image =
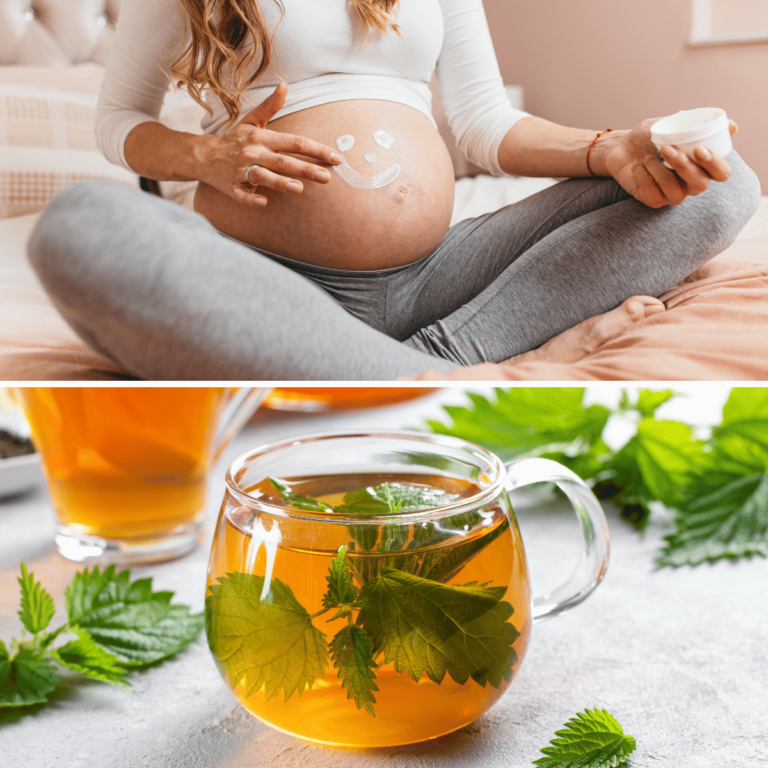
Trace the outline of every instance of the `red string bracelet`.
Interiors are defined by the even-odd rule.
[[[591,169],[589,161],[590,161],[590,156],[593,148],[598,139],[604,134],[608,132],[612,132],[613,130],[611,127],[600,132],[598,132],[595,138],[590,145],[587,152],[586,159],[586,163],[587,169],[589,173],[592,177],[598,177]]]

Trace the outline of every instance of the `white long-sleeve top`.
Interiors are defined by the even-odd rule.
[[[435,70],[449,124],[461,151],[476,165],[501,176],[497,150],[506,132],[527,113],[512,108],[505,92],[481,0],[400,0],[395,12],[402,37],[390,30],[383,34],[371,32],[370,43],[363,41],[362,24],[348,0],[283,0],[284,16],[275,0],[259,0],[271,35],[275,32],[273,61],[244,95],[243,114],[262,102],[283,79],[290,85],[285,105],[274,118],[329,102],[357,99],[382,99],[409,105],[432,119],[430,81]],[[125,140],[132,129],[143,122],[157,121],[170,83],[170,67],[187,35],[184,15],[177,0],[124,0],[99,99],[96,128],[98,146],[110,161],[131,170],[124,155]],[[216,135],[226,129],[229,117],[217,95],[208,92],[205,100],[213,112],[202,119],[203,132]]]

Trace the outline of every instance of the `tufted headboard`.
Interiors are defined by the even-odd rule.
[[[28,65],[62,67],[89,62],[105,64],[121,0],[0,0],[0,65]]]

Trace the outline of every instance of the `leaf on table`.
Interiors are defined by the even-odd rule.
[[[327,608],[333,608],[343,604],[352,604],[358,596],[358,590],[353,581],[346,560],[347,546],[342,546],[337,555],[332,561],[326,576],[328,587],[323,599],[323,605]]]
[[[707,561],[753,555],[768,556],[768,474],[758,474],[722,484],[699,485],[693,499],[679,505],[674,519],[675,533],[665,537],[666,543],[657,561],[659,565],[679,566],[687,564],[694,565]]]
[[[714,442],[714,449],[709,455],[709,466],[704,474],[709,479],[733,479],[768,472],[768,454],[757,444],[735,433],[721,432]]]
[[[290,488],[274,478],[270,477],[269,481],[275,488],[283,499],[291,506],[297,509],[310,511],[327,512],[333,511],[330,506],[318,500],[313,497],[301,495],[293,492]]]
[[[600,405],[583,406],[584,388],[564,387],[546,388],[516,387],[509,389],[496,389],[496,402],[481,395],[469,393],[471,407],[445,406],[446,411],[453,421],[450,426],[436,421],[426,422],[433,432],[459,437],[479,444],[492,451],[505,460],[539,450],[543,446],[554,443],[570,443],[578,439],[588,444],[600,436],[610,415],[610,410]]]
[[[124,679],[127,670],[119,664],[117,658],[97,644],[87,632],[80,631],[77,638],[58,648],[49,651],[55,660],[62,666],[83,675],[123,688],[130,688],[130,684]]]
[[[723,409],[723,416],[721,425],[714,430],[713,436],[718,442],[727,436],[737,436],[751,444],[753,450],[762,455],[764,462],[768,460],[768,388],[750,388],[734,387]]]
[[[670,389],[662,390],[658,390],[642,389],[638,394],[636,401],[631,400],[627,390],[622,390],[619,406],[619,411],[624,412],[634,410],[639,412],[642,417],[654,417],[659,407],[673,398],[681,394]]]
[[[373,706],[376,702],[373,692],[379,690],[375,682],[376,676],[374,671],[375,665],[371,640],[358,625],[348,624],[335,635],[330,644],[330,649],[334,667],[338,670],[338,678],[342,680],[342,688],[347,689],[347,699],[353,698],[358,709],[363,709],[376,718],[376,713]]]
[[[624,734],[623,729],[613,716],[605,710],[588,709],[568,721],[562,730],[556,731],[557,738],[551,740],[551,746],[540,750],[546,756],[532,762],[541,768],[615,768],[625,762],[636,748],[635,738]]]
[[[520,634],[508,620],[513,612],[513,606],[501,600],[506,591],[505,587],[489,587],[472,583],[462,586],[449,586],[389,568],[381,568],[380,576],[364,586],[358,599],[359,613],[356,621],[371,639],[375,655],[383,651],[386,663],[393,662],[397,673],[407,671],[416,682],[426,673],[431,680],[439,684],[447,672],[457,683],[464,683],[470,677],[480,685],[490,684],[498,688],[504,680],[510,680],[517,655],[512,645]]]
[[[640,422],[636,435],[612,458],[611,467],[615,473],[614,482],[623,489],[618,498],[626,500],[633,498],[660,501],[672,507],[682,498],[682,489],[693,482],[698,473],[708,462],[703,441],[694,439],[690,426],[674,421],[662,421],[646,418]]]
[[[66,606],[72,631],[83,629],[104,649],[115,656],[121,665],[135,669],[155,664],[181,651],[198,635],[204,625],[204,615],[191,613],[188,606],[170,603],[174,593],[168,591],[152,592],[152,579],[146,578],[130,582],[130,571],[126,570],[116,573],[113,564],[101,572],[98,567],[77,573],[66,591]]]
[[[0,639],[0,709],[26,707],[45,703],[49,693],[53,691],[61,679],[60,673],[54,664],[41,653],[28,648],[20,650],[12,659],[4,643]]]
[[[218,579],[218,584],[210,586],[210,594],[206,599],[206,608],[209,644],[214,655],[222,664],[232,687],[242,684],[244,695],[249,696],[263,687],[265,700],[270,701],[282,691],[286,702],[295,691],[299,696],[312,685],[317,677],[323,677],[328,664],[328,650],[324,635],[313,626],[310,615],[294,596],[289,586],[274,577],[271,581],[267,598],[261,600],[265,577],[248,574],[232,573]]]
[[[18,579],[21,590],[21,610],[18,612],[23,625],[30,633],[37,634],[47,627],[55,613],[54,601],[48,592],[44,589],[39,581],[35,581],[34,574],[27,572],[26,564],[21,562],[21,575]]]

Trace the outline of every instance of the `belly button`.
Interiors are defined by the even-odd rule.
[[[409,186],[400,184],[402,185],[397,186],[395,190],[395,202],[405,202],[408,198],[410,196],[411,190]]]

